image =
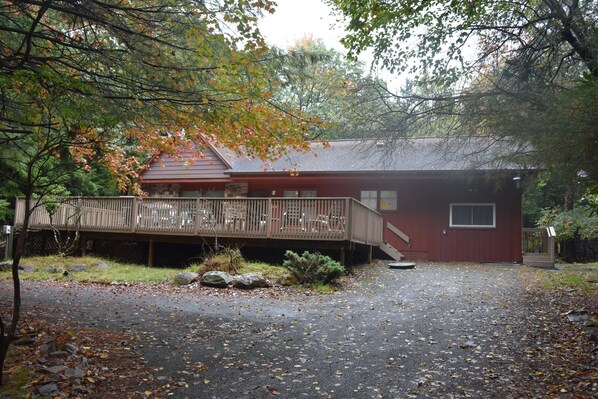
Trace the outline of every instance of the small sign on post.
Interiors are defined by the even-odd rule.
[[[8,225],[3,225],[2,230],[2,232],[5,237],[5,249],[4,260],[7,260],[12,258],[12,249],[13,237],[12,233],[13,231],[12,226]]]

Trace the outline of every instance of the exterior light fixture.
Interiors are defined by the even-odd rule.
[[[516,189],[521,189],[522,185],[522,177],[520,176],[516,176],[513,178],[513,182]]]

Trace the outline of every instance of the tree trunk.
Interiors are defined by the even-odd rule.
[[[563,205],[563,209],[565,212],[570,211],[573,209],[575,201],[576,191],[577,184],[576,181],[572,181],[567,184],[567,186]]]
[[[29,219],[31,212],[30,208],[31,196],[26,194],[25,201],[25,212],[22,231],[18,239],[14,258],[12,264],[13,296],[13,308],[11,321],[6,329],[3,322],[0,317],[0,327],[1,332],[0,337],[0,387],[4,382],[4,366],[10,344],[15,339],[17,327],[20,318],[21,300],[21,291],[20,280],[18,270],[19,263],[24,251]]]

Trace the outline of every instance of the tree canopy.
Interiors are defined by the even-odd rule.
[[[0,162],[11,165],[22,162],[14,150],[30,158],[33,144],[44,145],[57,156],[68,157],[86,170],[93,161],[116,173],[122,188],[132,183],[140,167],[138,158],[129,156],[191,146],[203,139],[219,142],[235,149],[245,148],[252,155],[265,159],[280,156],[286,146],[306,148],[305,131],[295,117],[282,111],[270,102],[272,88],[267,70],[259,63],[268,51],[255,24],[258,13],[272,10],[273,3],[267,0],[245,1],[199,1],[188,0],[162,1],[33,0],[3,2],[0,9],[0,142],[4,149]]]
[[[138,193],[137,175],[145,157],[158,151],[174,152],[194,149],[199,156],[202,143],[212,142],[264,160],[279,158],[289,148],[308,150],[308,128],[311,122],[299,113],[289,113],[271,102],[274,90],[265,58],[269,52],[256,26],[257,16],[263,12],[272,12],[272,0],[7,0],[0,2],[0,177],[0,195],[25,195],[25,213],[12,264],[14,288],[13,314],[8,325],[0,317],[0,385],[4,360],[10,343],[14,339],[20,312],[20,284],[18,266],[26,241],[29,216],[43,197],[65,195],[76,185],[91,191],[92,178],[81,178],[89,171],[109,173],[116,179],[119,189]],[[1,215],[7,201],[0,201]]]
[[[347,34],[342,40],[353,57],[371,47],[377,63],[396,73],[408,73],[414,80],[411,91],[395,93],[396,100],[408,104],[409,112],[396,115],[403,129],[384,132],[388,137],[417,134],[423,126],[433,124],[442,126],[445,135],[472,136],[487,135],[514,143],[513,160],[549,170],[553,175],[559,176],[571,186],[569,193],[575,191],[573,186],[580,180],[591,191],[596,191],[598,179],[598,96],[598,2],[589,0],[542,0],[523,2],[507,0],[455,1],[412,1],[329,0],[346,19]],[[572,204],[571,197],[565,202]]]
[[[371,117],[377,114],[379,110],[396,105],[393,98],[386,95],[385,83],[369,75],[361,62],[351,60],[336,50],[325,46],[321,40],[308,36],[299,40],[286,50],[272,49],[273,54],[271,67],[281,88],[275,92],[274,99],[283,107],[293,110],[297,109],[307,116],[318,119],[323,123],[312,130],[313,136],[326,139],[361,138],[373,136],[380,129],[381,119]]]

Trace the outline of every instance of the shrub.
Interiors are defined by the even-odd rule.
[[[198,274],[203,274],[209,271],[223,271],[232,274],[238,274],[239,268],[243,265],[244,259],[239,248],[233,248],[227,247],[207,257],[198,270]]]
[[[330,257],[322,255],[319,253],[311,253],[306,251],[300,256],[296,253],[290,250],[285,253],[286,260],[283,262],[283,266],[287,269],[303,284],[318,284],[316,283],[328,284],[336,280],[344,274],[345,268],[338,262],[331,259]]]

